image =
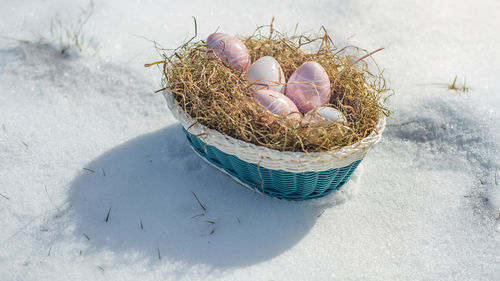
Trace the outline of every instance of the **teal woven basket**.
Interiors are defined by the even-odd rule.
[[[366,154],[380,139],[385,126],[385,119],[383,115],[379,120],[377,127],[368,137],[353,145],[335,151],[306,153],[298,152],[283,152],[259,146],[229,137],[208,128],[194,121],[181,108],[170,93],[166,93],[165,97],[172,114],[181,122],[188,141],[192,148],[203,160],[225,173],[244,186],[260,193],[277,198],[289,200],[304,200],[323,196],[337,190],[347,182]]]
[[[225,153],[213,146],[207,145],[201,140],[188,132],[184,129],[187,138],[194,151],[206,161],[230,175],[242,184],[264,194],[282,199],[295,200],[300,200],[314,198],[326,195],[333,191],[338,189],[348,181],[354,171],[358,166],[361,160],[356,161],[342,168],[336,168],[320,172],[308,172],[296,173],[279,170],[268,169],[255,164],[244,161],[233,155]]]

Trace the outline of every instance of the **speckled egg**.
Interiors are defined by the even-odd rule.
[[[252,89],[257,90],[266,89],[275,91],[284,94],[285,92],[285,76],[281,67],[276,59],[270,56],[264,56],[255,61],[250,67],[247,71],[246,76],[248,80],[252,85]]]
[[[291,76],[286,87],[286,94],[297,106],[302,113],[305,113],[317,107],[320,107],[329,102],[331,95],[330,81],[328,75],[322,66],[316,62],[311,61],[305,63],[295,70],[295,71]]]
[[[247,49],[243,42],[236,38],[227,34],[221,33],[212,33],[207,39],[206,43],[210,50],[212,50],[225,64],[234,69],[240,71],[246,71],[250,66],[251,62],[251,58]]]
[[[301,116],[298,109],[294,103],[287,97],[281,93],[275,91],[269,90],[259,90],[254,93],[254,97],[257,102],[271,112],[271,113],[279,115],[286,116],[293,119],[299,119]]]
[[[341,112],[334,108],[330,107],[319,107],[308,112],[304,115],[303,124],[312,124],[312,125],[325,123],[326,122],[333,122],[346,123],[346,118]]]

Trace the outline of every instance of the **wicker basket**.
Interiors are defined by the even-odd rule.
[[[229,137],[195,122],[182,108],[173,97],[172,93],[168,92],[164,94],[169,108],[176,119],[182,124],[184,132],[193,150],[205,161],[230,176],[244,186],[260,193],[285,200],[303,200],[323,196],[339,188],[346,183],[369,150],[380,140],[385,126],[385,116],[380,116],[376,129],[370,135],[354,145],[327,152],[312,152],[307,154],[302,152],[284,152],[259,146]]]

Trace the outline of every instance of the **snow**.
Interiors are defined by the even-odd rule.
[[[49,37],[50,21],[78,22],[89,2],[52,0],[43,2],[5,1],[0,12],[0,273],[3,280],[217,280],[498,280],[500,273],[500,207],[499,142],[499,99],[500,39],[497,35],[500,19],[496,16],[500,4],[492,1],[342,1],[291,2],[277,1],[185,1],[97,1],[85,30],[98,46],[98,52],[70,50],[61,55],[57,41]],[[152,92],[159,88],[159,73],[155,68],[143,69],[143,64],[158,59],[152,43],[142,37],[155,40],[166,47],[175,47],[193,34],[192,15],[197,18],[200,39],[217,29],[232,34],[248,34],[275,15],[277,28],[292,31],[298,21],[300,31],[315,30],[324,24],[339,45],[352,44],[371,50],[385,46],[385,50],[375,55],[395,93],[388,102],[393,111],[383,140],[366,158],[342,192],[307,202],[288,202],[264,197],[245,189],[197,158],[189,147],[177,122],[170,115],[161,96]],[[463,93],[446,89],[457,74],[460,86],[465,77],[471,92]],[[48,38],[37,44],[37,32]],[[8,38],[31,40],[24,44]],[[206,211],[197,202],[192,192],[198,196]]]

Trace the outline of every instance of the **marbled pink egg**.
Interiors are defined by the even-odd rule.
[[[250,66],[251,62],[251,58],[247,49],[243,42],[236,38],[227,34],[221,33],[212,33],[207,39],[206,44],[224,63],[228,65],[232,68],[241,71],[246,71]]]
[[[308,112],[304,116],[303,121],[303,125],[311,124],[312,125],[319,125],[329,122],[346,123],[346,118],[341,112],[334,108],[330,107],[319,107]]]
[[[255,61],[246,72],[246,76],[248,80],[252,85],[252,89],[255,90],[266,89],[276,91],[285,94],[285,76],[283,71],[277,60],[270,56],[264,56]]]
[[[301,115],[298,109],[294,103],[289,98],[282,94],[278,92],[270,90],[259,90],[254,93],[254,97],[256,101],[270,111],[271,113],[284,116],[295,119],[299,119]]]
[[[331,95],[330,81],[328,75],[322,66],[316,62],[311,61],[305,63],[295,70],[295,71],[291,76],[286,87],[286,94],[297,106],[299,110],[303,113],[307,112],[317,107],[319,107],[329,102]]]

